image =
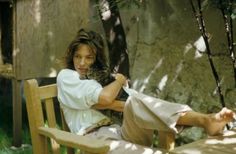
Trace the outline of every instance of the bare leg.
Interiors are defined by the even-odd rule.
[[[223,108],[220,112],[213,114],[204,114],[192,111],[186,112],[181,115],[177,122],[177,125],[179,125],[196,126],[204,128],[209,135],[216,135],[222,133],[222,131],[225,125],[229,122],[233,120],[235,114],[233,111],[226,108]]]

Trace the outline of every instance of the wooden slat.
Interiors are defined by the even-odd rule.
[[[49,127],[56,128],[56,120],[54,108],[53,99],[57,94],[56,84],[51,85],[43,86],[39,87],[39,91],[41,100],[45,100],[44,103],[46,111],[46,113],[48,124]],[[53,154],[60,154],[60,146],[54,139],[50,139],[51,145],[52,150]]]
[[[40,127],[38,130],[38,132],[42,135],[44,135],[52,138],[58,142],[59,144],[64,145],[70,147],[74,147],[79,149],[83,151],[91,152],[92,153],[103,154],[107,153],[109,149],[109,145],[106,145],[104,141],[96,139],[78,135],[63,131],[54,128],[50,128]]]
[[[57,96],[57,89],[56,84],[52,84],[52,85],[43,86],[39,87],[40,98],[43,99],[45,99],[55,97]]]
[[[63,110],[60,108],[60,112],[62,124],[63,131],[64,130],[69,132],[70,131],[68,125],[66,123],[64,116]],[[74,154],[74,149],[70,147],[67,147],[67,154]]]
[[[45,102],[46,116],[47,114],[48,126],[51,127],[56,128],[56,121],[54,108],[53,99],[51,98],[47,99],[46,98]]]
[[[48,124],[48,126],[52,128],[56,128],[56,120],[54,108],[53,99],[51,98],[49,98],[45,100],[45,105],[46,113]],[[60,154],[60,146],[54,139],[50,139],[52,149],[53,153],[54,154]]]
[[[26,98],[26,103],[28,116],[31,135],[31,136],[33,147],[34,154],[42,154],[47,153],[47,138],[44,137],[39,135],[38,132],[38,127],[43,126],[44,126],[44,121],[43,117],[42,106],[39,95],[38,83],[37,82],[34,78],[33,80],[29,80],[25,81],[24,86],[24,91]]]
[[[212,137],[205,139],[203,139],[178,147],[171,151],[170,150],[170,154],[194,154],[192,153],[201,154],[235,154],[236,152],[236,130],[230,130],[232,131],[227,131],[223,134],[225,135]]]

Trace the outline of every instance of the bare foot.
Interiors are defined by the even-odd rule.
[[[209,114],[209,116],[208,116],[206,121],[205,128],[209,136],[210,135],[217,135],[222,134],[223,130],[225,126],[228,122],[232,121],[235,115],[235,113],[233,111],[226,108],[223,108],[221,111],[215,114]]]

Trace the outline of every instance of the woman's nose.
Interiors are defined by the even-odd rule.
[[[81,59],[79,64],[81,65],[85,65],[85,59],[83,58]]]

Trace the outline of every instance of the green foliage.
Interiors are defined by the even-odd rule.
[[[213,5],[215,7],[220,8],[218,9],[223,9],[226,13],[230,13],[231,15],[231,17],[236,16],[236,0],[209,0],[209,3]]]
[[[0,128],[0,149],[3,149],[10,146],[11,142],[11,141],[8,137],[6,133]]]
[[[231,18],[234,19],[236,18],[236,9],[234,9],[231,15]]]
[[[206,9],[210,6],[212,6],[221,10],[221,9],[225,11],[224,12],[227,14],[230,14],[231,18],[234,19],[236,18],[236,0],[200,0],[201,4],[201,6],[202,10]],[[197,0],[193,0],[193,1],[195,4],[196,6],[197,4]]]
[[[11,147],[12,141],[12,137],[8,136],[6,132],[4,130],[0,129],[0,154],[32,154],[32,148],[30,144],[29,144],[31,139],[30,138],[30,134],[28,130],[29,129],[23,129],[26,130],[22,132],[23,136],[23,142],[24,144],[20,147],[19,148]]]
[[[28,146],[23,146],[23,147],[15,149],[6,148],[2,149],[0,149],[0,153],[3,154],[32,154],[32,148]]]

